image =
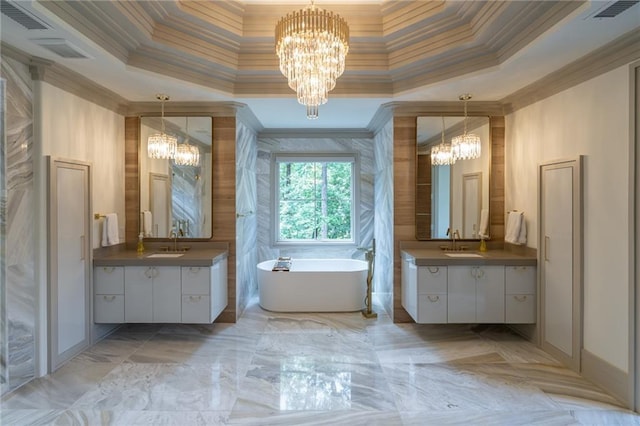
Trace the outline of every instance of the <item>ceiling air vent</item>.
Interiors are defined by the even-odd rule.
[[[91,57],[66,40],[59,38],[42,38],[40,39],[31,39],[31,41],[44,48],[64,58],[73,59],[85,59]]]
[[[617,16],[621,13],[638,3],[640,3],[640,0],[629,0],[625,1],[621,0],[612,4],[599,12],[592,17],[597,18],[612,18]]]
[[[51,27],[40,19],[20,7],[5,0],[1,0],[0,3],[0,12],[24,27],[28,30],[43,30],[48,29]]]

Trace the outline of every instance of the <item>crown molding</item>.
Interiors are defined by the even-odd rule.
[[[393,119],[394,103],[385,103],[380,106],[370,121],[367,127],[373,134],[376,134],[382,130],[387,123]]]
[[[503,98],[500,102],[505,105],[505,114],[511,113],[556,94],[619,67],[630,63],[640,58],[640,28],[629,32],[596,50],[535,82]]]
[[[367,129],[265,129],[257,133],[259,139],[345,139],[373,139],[374,135],[372,132]]]
[[[257,134],[265,129],[262,124],[257,118],[249,107],[245,104],[241,104],[236,109],[237,113],[236,118],[243,124],[252,130]]]
[[[169,101],[164,104],[164,116],[201,116],[224,117],[235,117],[238,110],[247,107],[243,103],[234,102],[176,102]],[[154,102],[133,102],[129,103],[126,113],[127,116],[157,116],[161,115],[161,103],[158,101]]]
[[[455,115],[464,116],[464,102],[460,101],[412,101],[410,102],[393,102],[384,104],[379,108],[392,108],[394,117],[428,116]],[[470,116],[500,116],[504,115],[504,110],[502,102],[492,101],[467,101],[467,114]]]

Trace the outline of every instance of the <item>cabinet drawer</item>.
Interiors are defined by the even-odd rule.
[[[420,266],[418,269],[418,294],[447,293],[447,266]]]
[[[420,294],[418,304],[418,323],[447,323],[447,294]]]
[[[210,268],[206,267],[181,267],[182,289],[182,295],[208,295],[210,292],[211,283],[210,274]]]
[[[124,322],[124,295],[94,295],[94,321],[97,323],[120,323]]]
[[[94,267],[94,294],[124,294],[124,267],[103,266],[103,267]]]
[[[536,268],[532,266],[505,266],[505,278],[506,294],[536,294]]]
[[[505,319],[507,323],[536,323],[536,311],[535,294],[511,294],[506,296]]]
[[[211,323],[212,319],[210,313],[210,297],[206,295],[182,295],[182,314],[181,323]]]

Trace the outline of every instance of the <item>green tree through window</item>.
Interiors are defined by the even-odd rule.
[[[353,158],[345,158],[345,160],[329,161],[286,161],[280,160],[277,164],[278,198],[277,209],[279,229],[278,241],[353,241],[352,225],[353,221]]]

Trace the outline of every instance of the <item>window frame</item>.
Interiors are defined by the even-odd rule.
[[[272,223],[271,242],[273,247],[312,246],[322,246],[356,247],[360,237],[360,172],[360,161],[359,154],[355,152],[279,152],[271,154],[271,217]],[[280,200],[279,169],[278,164],[285,162],[348,162],[352,164],[351,185],[351,239],[342,241],[294,240],[280,240],[280,233],[279,204]]]

